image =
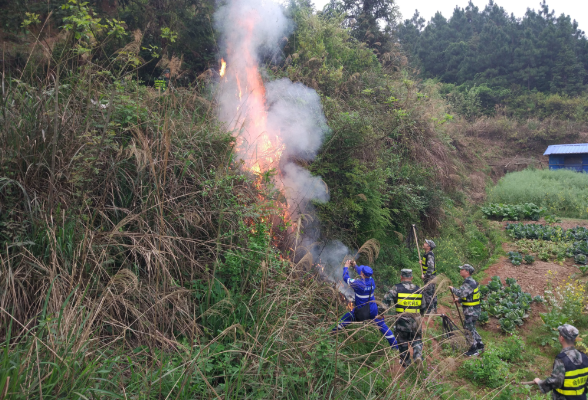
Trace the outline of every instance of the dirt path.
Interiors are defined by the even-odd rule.
[[[535,261],[532,265],[523,264],[516,266],[509,261],[507,257],[501,257],[498,262],[489,267],[485,272],[487,276],[480,282],[485,285],[490,281],[492,276],[500,276],[503,282],[505,278],[515,278],[525,292],[529,292],[534,296],[544,294],[548,278],[548,272],[551,271],[553,275],[554,283],[557,283],[573,274],[579,272],[571,261],[567,261],[561,265],[553,262]],[[514,249],[512,243],[504,243],[502,247],[507,252]]]

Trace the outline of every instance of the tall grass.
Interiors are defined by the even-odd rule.
[[[274,243],[286,243],[285,225],[272,205],[276,194],[241,172],[233,154],[234,138],[213,118],[214,97],[201,87],[179,88],[162,95],[142,85],[123,57],[137,57],[140,37],[134,45],[104,61],[104,52],[82,58],[72,49],[64,56],[31,64],[25,73],[3,74],[0,108],[0,332],[0,399],[93,399],[128,398],[143,399],[278,398],[411,399],[453,396],[453,387],[436,382],[444,368],[443,358],[426,361],[431,370],[397,375],[390,372],[398,363],[398,355],[372,325],[359,323],[333,336],[329,331],[346,309],[332,283],[319,281],[308,266],[284,260]],[[430,354],[441,339],[438,334],[426,336],[426,353]],[[74,42],[70,35],[58,50]],[[386,316],[389,326],[394,326],[394,316]],[[408,81],[406,91],[414,91],[414,85]]]
[[[548,209],[548,212],[562,217],[579,218],[588,218],[588,174],[580,173],[568,170],[540,170],[528,169],[523,171],[510,173],[503,177],[495,187],[491,189],[488,195],[488,201],[494,203],[518,204],[527,203],[533,203]]]

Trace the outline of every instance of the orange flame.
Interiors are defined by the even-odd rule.
[[[221,77],[224,77],[226,70],[226,63],[224,59],[222,57],[221,60],[221,68],[219,73]]]
[[[240,26],[240,32],[245,32],[240,36],[234,38],[234,43],[229,43],[227,53],[230,57],[230,64],[226,71],[229,94],[233,92],[235,109],[237,110],[237,115],[232,117],[232,128],[240,130],[237,140],[237,148],[240,159],[244,162],[244,167],[251,172],[258,176],[270,170],[278,170],[280,160],[285,147],[278,136],[278,132],[272,132],[267,123],[265,88],[258,66],[258,60],[255,52],[254,27],[262,22],[256,11],[250,11],[237,22]],[[225,63],[222,59],[221,77],[224,75]]]

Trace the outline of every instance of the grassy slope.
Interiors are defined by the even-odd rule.
[[[270,243],[283,225],[268,224],[273,212],[271,186],[258,188],[232,164],[233,139],[214,120],[213,97],[205,90],[180,90],[161,97],[130,78],[117,85],[97,66],[78,65],[56,83],[50,75],[23,82],[7,82],[2,105],[2,199],[8,211],[1,215],[3,245],[1,317],[3,338],[0,389],[6,386],[10,398],[231,398],[400,398],[468,398],[485,388],[466,386],[455,392],[465,380],[446,366],[450,353],[435,354],[432,363],[441,366],[428,382],[415,375],[393,377],[398,357],[370,326],[358,326],[332,338],[327,332],[345,310],[332,286],[313,279],[307,265],[285,262]],[[384,246],[376,267],[382,288],[397,281],[399,268],[418,265],[416,253],[401,246],[406,224],[420,219],[439,244],[439,270],[458,283],[456,265],[467,261],[484,270],[500,253],[501,234],[470,208],[468,199],[486,185],[485,177],[473,176],[467,170],[486,170],[485,159],[458,144],[464,120],[451,121],[446,114],[449,109],[432,86],[421,86],[394,64],[380,65],[370,50],[351,40],[339,23],[304,14],[298,16],[297,59],[289,68],[269,72],[319,88],[333,134],[311,169],[322,175],[332,189],[332,203],[319,211],[331,236],[342,235],[347,244],[358,247],[365,239],[376,236]],[[111,111],[93,105],[94,98],[114,104]],[[504,337],[484,332],[489,342],[501,342]],[[436,387],[441,374],[456,382]],[[366,179],[366,170],[379,179]],[[359,202],[357,193],[369,199]]]

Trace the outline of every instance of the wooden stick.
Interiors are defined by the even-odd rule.
[[[518,385],[532,385],[536,383],[533,381],[526,381],[524,382],[519,382]]]
[[[422,266],[422,262],[418,240],[415,227],[415,224],[412,224],[413,231],[415,239],[417,250],[419,258],[419,266],[420,264],[422,276],[424,275],[424,272]]]
[[[462,328],[465,329],[465,325],[458,305],[456,301],[455,303],[456,298],[452,291],[450,290],[453,299],[461,322],[462,324]]]

